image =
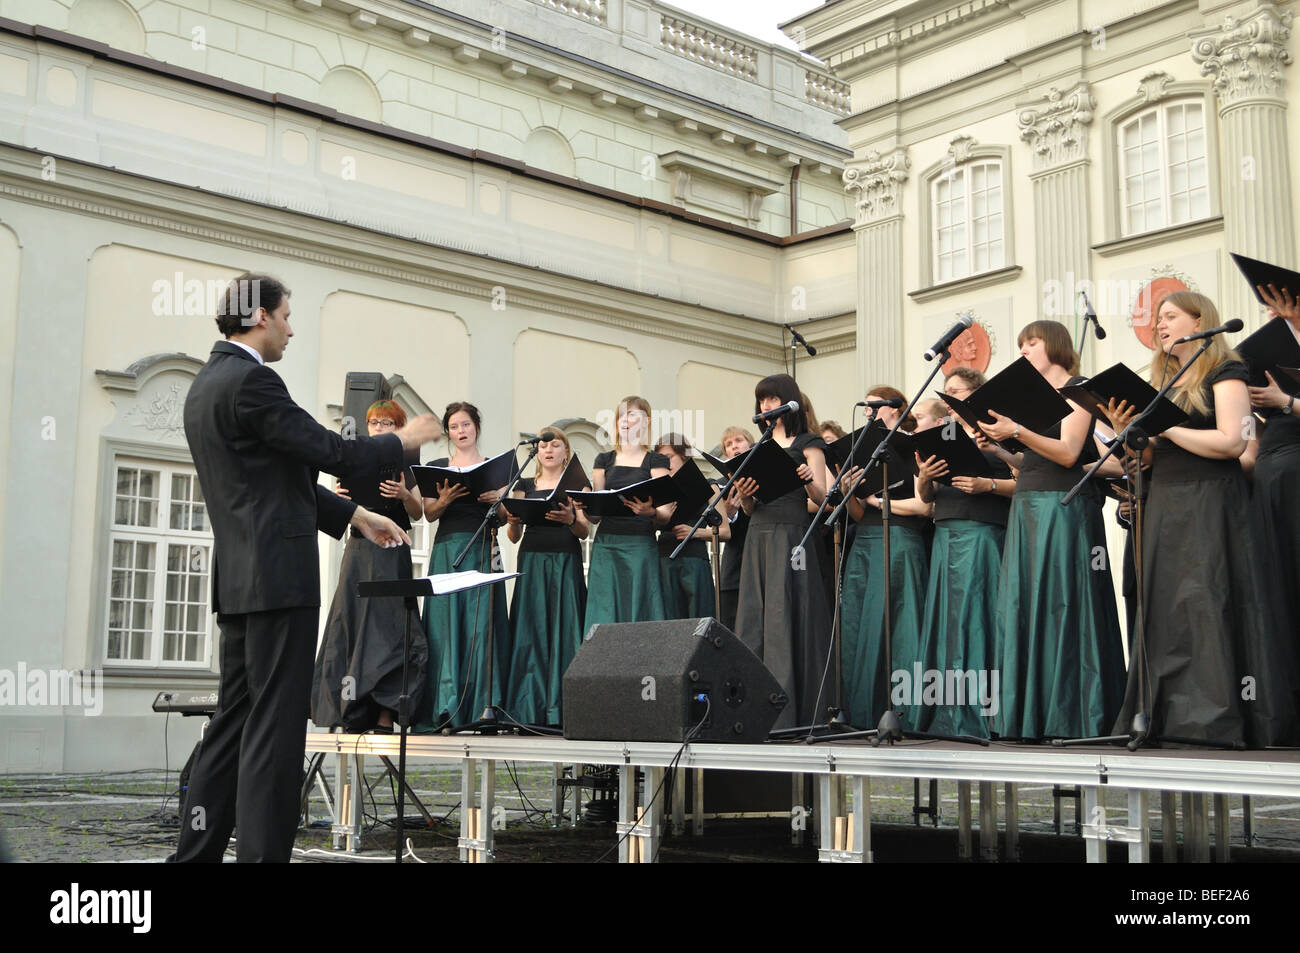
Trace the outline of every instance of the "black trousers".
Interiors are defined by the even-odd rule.
[[[233,827],[237,829],[237,861],[242,862],[289,862],[299,819],[306,728],[317,633],[319,608],[311,607],[217,617],[221,633],[220,693],[216,712],[203,737],[182,809],[180,842],[175,862],[221,862]]]

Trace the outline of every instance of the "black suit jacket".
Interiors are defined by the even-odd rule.
[[[402,444],[397,435],[348,439],[322,426],[307,412],[295,404],[278,374],[233,343],[219,340],[189,389],[184,408],[184,427],[215,537],[212,567],[213,612],[235,614],[320,605],[317,529],[341,539],[357,506],[316,483],[319,470],[335,474],[356,471],[402,466]]]

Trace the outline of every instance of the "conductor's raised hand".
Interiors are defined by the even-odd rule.
[[[987,412],[996,419],[992,424],[980,422],[979,426],[990,439],[999,442],[1014,438],[1020,428],[1014,420],[992,409]]]
[[[401,439],[404,449],[409,450],[417,449],[423,445],[443,437],[443,428],[437,416],[429,413],[411,418],[405,425],[393,432]]]
[[[372,512],[358,505],[349,523],[367,539],[381,548],[393,548],[404,545],[411,546],[411,540],[405,531],[389,518]]]

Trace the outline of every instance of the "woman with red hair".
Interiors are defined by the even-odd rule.
[[[311,711],[312,721],[321,727],[341,727],[350,732],[392,731],[402,684],[403,661],[402,650],[408,613],[401,599],[365,599],[357,596],[357,582],[379,579],[411,579],[412,563],[409,547],[382,548],[368,541],[353,528],[349,536],[316,663]],[[410,468],[393,478],[380,481],[377,487],[362,487],[354,477],[350,487],[339,481],[338,494],[363,502],[366,507],[390,518],[405,530],[423,515],[423,501]],[[427,675],[427,646],[417,614],[410,612],[411,654],[407,681],[413,721],[422,702]],[[393,431],[405,425],[407,415],[397,403],[383,399],[368,407],[366,421],[371,438]]]

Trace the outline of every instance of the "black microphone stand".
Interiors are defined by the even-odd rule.
[[[1061,505],[1068,505],[1094,477],[1103,465],[1122,447],[1134,451],[1138,456],[1134,477],[1134,508],[1130,541],[1133,548],[1135,595],[1137,603],[1134,639],[1129,651],[1132,664],[1138,667],[1138,708],[1133,717],[1128,734],[1075,739],[1054,739],[1051,745],[1059,747],[1092,744],[1125,744],[1130,752],[1144,746],[1158,744],[1158,738],[1152,733],[1149,709],[1153,704],[1145,639],[1145,618],[1146,612],[1142,533],[1144,507],[1146,494],[1145,477],[1140,458],[1150,439],[1148,434],[1139,426],[1185,373],[1209,349],[1212,339],[1207,337],[1196,352],[1133,420],[1124,429],[1063,499]],[[1235,747],[1232,743],[1167,737],[1165,741],[1229,749]]]
[[[494,658],[495,638],[493,598],[490,585],[488,595],[488,631],[486,645],[487,684],[492,695],[487,706],[476,720],[460,726],[452,726],[450,730],[452,734],[470,731],[481,731],[485,734],[495,734],[504,727],[509,719],[504,711],[497,703],[499,699],[494,681]],[[453,562],[452,568],[457,569],[481,534],[494,550],[496,546],[495,531],[499,524],[497,515],[498,504],[490,506],[482,521]],[[539,453],[539,444],[533,441],[528,457],[522,466],[516,466],[514,474],[501,499],[509,497],[522,476],[523,472]],[[560,734],[555,730],[537,726],[518,726],[539,734]],[[468,684],[462,690],[468,691]]]
[[[890,490],[886,457],[892,439],[906,417],[901,411],[894,424],[875,449],[863,471],[845,493],[844,499],[826,520],[827,525],[839,518],[840,511],[847,506],[857,487],[877,465],[881,467],[883,488],[881,510],[883,529],[885,664],[882,669],[885,709],[875,729],[845,732],[822,739],[838,741],[862,737],[869,738],[873,746],[877,746],[883,741],[892,744],[905,738],[953,741],[988,746],[988,740],[967,735],[947,735],[904,730],[897,714],[889,703],[890,669],[893,663],[892,647],[893,621],[891,550],[890,539]],[[936,354],[934,367],[907,407],[914,406],[950,357],[948,349],[944,348]]]

